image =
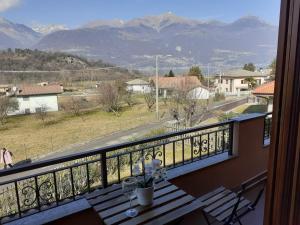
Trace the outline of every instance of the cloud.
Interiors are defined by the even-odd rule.
[[[20,4],[21,0],[0,0],[0,12],[3,12],[10,9],[11,8],[18,6]]]

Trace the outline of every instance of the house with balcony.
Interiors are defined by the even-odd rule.
[[[215,78],[215,82],[214,84],[216,92],[223,93],[225,93],[225,95],[236,95],[249,94],[250,89],[249,85],[247,81],[247,78],[253,78],[256,82],[257,85],[261,85],[264,84],[269,77],[269,74],[265,73],[262,71],[258,71],[254,72],[241,69],[237,69],[239,70],[230,70],[223,73],[218,74],[213,78]]]

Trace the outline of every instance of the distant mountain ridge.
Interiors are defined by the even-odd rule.
[[[171,55],[171,57],[161,57],[160,62],[161,66],[170,67],[186,67],[196,64],[229,65],[233,66],[251,62],[261,65],[265,65],[271,62],[276,55],[276,51],[278,27],[271,25],[256,17],[250,16],[241,18],[231,23],[224,23],[220,21],[213,20],[209,21],[203,21],[184,18],[171,13],[167,13],[156,16],[148,16],[125,21],[119,19],[111,20],[103,20],[93,21],[83,26],[76,29],[64,30],[60,30],[46,35],[42,35],[33,31],[39,38],[28,47],[49,51],[60,51],[79,55],[94,59],[100,59],[114,64],[131,66],[135,68],[154,66],[154,55]],[[1,37],[1,22],[0,25],[0,38],[7,42],[1,48],[5,45],[11,44],[6,36]],[[14,41],[18,40],[13,39],[11,45]]]
[[[41,34],[22,24],[12,23],[14,22],[9,21],[4,18],[0,17],[0,49],[11,48],[21,48],[30,47],[36,43],[38,42],[42,35]]]

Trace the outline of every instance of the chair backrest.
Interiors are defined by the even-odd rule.
[[[263,193],[265,188],[265,184],[267,179],[267,171],[263,171],[263,172],[245,181],[241,184],[241,187],[237,194],[237,200],[234,206],[231,214],[225,224],[225,225],[230,224],[233,220],[236,215],[237,217],[237,211],[242,198],[242,195],[247,192],[253,189],[262,184],[263,184],[262,188],[260,189],[256,198],[252,204],[250,206],[251,209],[254,209],[261,197]]]
[[[261,184],[265,184],[267,179],[267,171],[263,171],[257,175],[247,180],[241,184],[241,190],[242,194],[249,191],[250,190],[256,187]]]

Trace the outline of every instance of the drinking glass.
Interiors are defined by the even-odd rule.
[[[136,209],[132,208],[132,198],[133,200],[136,196],[137,180],[135,177],[130,177],[125,179],[124,179],[122,183],[122,189],[123,193],[130,201],[130,205],[129,209],[125,212],[125,215],[129,217],[133,217],[137,216],[138,212]]]

